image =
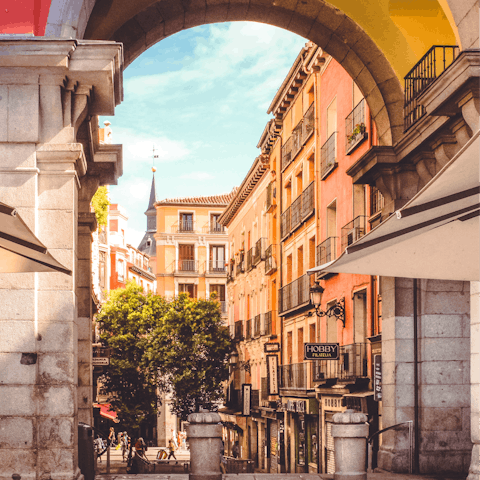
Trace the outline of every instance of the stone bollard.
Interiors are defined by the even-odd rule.
[[[194,413],[188,415],[187,437],[189,442],[190,456],[190,480],[222,480],[222,475],[220,465],[220,455],[222,444],[222,428],[220,415],[214,412],[202,411],[204,412]]]
[[[342,413],[333,414],[332,437],[334,437],[335,459],[335,469],[334,480],[367,480],[366,465],[366,444],[369,431],[369,427],[366,415],[348,409]]]

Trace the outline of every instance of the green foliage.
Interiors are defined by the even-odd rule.
[[[229,377],[227,359],[233,348],[228,329],[222,325],[219,304],[214,300],[193,300],[184,294],[169,303],[162,297],[152,294],[144,295],[141,287],[132,282],[124,289],[112,290],[96,319],[102,331],[101,338],[103,344],[111,348],[110,366],[104,367],[104,373],[100,379],[102,383],[102,393],[107,395],[119,418],[129,430],[135,430],[143,424],[154,420],[160,406],[159,392],[170,391],[173,395],[172,411],[184,419],[191,412],[198,411],[200,406],[214,408],[223,395],[222,383]]]
[[[108,207],[110,204],[107,193],[107,186],[100,186],[97,190],[93,197],[91,202],[96,216],[97,221],[100,227],[107,225],[108,211]]]

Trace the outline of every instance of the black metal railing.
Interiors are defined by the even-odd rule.
[[[350,245],[361,238],[366,234],[366,216],[358,216],[350,222],[345,225],[341,230],[341,248],[342,252]]]
[[[254,408],[258,408],[260,404],[260,392],[261,391],[252,389],[251,392],[251,407]]]
[[[236,321],[234,325],[235,325],[235,335],[234,339],[238,341],[243,340],[244,336],[243,329],[243,322],[241,319],[240,321]]]
[[[270,311],[266,313],[265,312],[264,320],[264,324],[262,334],[268,336],[272,335],[273,331],[273,321],[275,320],[276,316],[276,311]]]
[[[281,237],[282,239],[290,233],[291,229],[291,210],[289,206],[282,214],[281,217]]]
[[[314,211],[315,200],[314,193],[314,182],[311,182],[286,210],[281,214],[281,238],[283,238],[300,226]]]
[[[302,143],[305,144],[306,142],[313,133],[314,129],[314,103],[312,103],[305,114],[303,118],[302,129]]]
[[[337,132],[334,132],[323,145],[321,148],[321,163],[320,167],[321,171],[321,179],[323,179],[337,166],[336,159],[336,154]]]
[[[208,222],[202,229],[203,233],[218,234],[222,234],[226,233],[226,230],[224,226],[216,222]]]
[[[302,148],[303,144],[302,139],[302,131],[303,119],[299,121],[299,122],[294,129],[292,133],[293,139],[292,161],[294,159]]]
[[[176,262],[176,266],[175,270],[177,273],[186,272],[198,272],[198,261],[194,260],[190,260],[181,259]]]
[[[266,196],[266,208],[267,212],[271,211],[276,204],[276,189],[275,182],[271,182],[267,187]]]
[[[344,345],[339,347],[339,360],[317,360],[312,363],[312,381],[319,381],[336,378],[340,380],[352,380],[358,377],[368,377],[367,345],[362,343]]]
[[[306,274],[291,282],[279,290],[280,299],[279,303],[280,307],[280,312],[282,313],[307,304],[310,302],[310,297],[309,293],[310,283],[309,275]]]
[[[370,189],[370,215],[372,216],[376,214],[382,210],[384,206],[385,200],[383,194],[375,187],[373,185]]]
[[[277,266],[276,259],[276,244],[272,244],[266,249],[265,254],[265,274],[270,274],[276,271]]]
[[[263,315],[259,314],[254,317],[253,326],[253,337],[259,337],[261,334],[261,324],[262,316]]]
[[[240,273],[244,273],[245,269],[245,256],[243,252],[242,252],[238,254],[237,259],[236,267],[235,272],[236,270],[236,275],[239,275]]]
[[[282,147],[282,171],[290,164],[293,159],[292,151],[293,149],[294,139],[293,135],[291,136],[290,136]]]
[[[426,112],[424,107],[418,103],[418,97],[452,64],[459,54],[459,47],[450,45],[433,45],[427,52],[407,74],[404,78],[405,82],[404,105],[404,130],[407,130],[425,115]]]
[[[302,220],[302,195],[300,194],[292,203],[290,207],[291,213],[291,230],[293,230],[299,226],[301,224]]]
[[[215,274],[213,273],[218,273],[222,274],[226,273],[227,269],[226,265],[224,260],[210,260],[208,263],[208,273]]]
[[[314,183],[313,181],[303,190],[302,197],[302,221],[311,215],[314,211],[314,192],[315,194],[314,187]]]
[[[254,265],[258,265],[261,261],[265,259],[266,243],[267,239],[263,237],[259,239],[256,241],[254,249],[255,247],[253,258],[252,260]]]
[[[264,401],[268,401],[269,394],[268,393],[268,377],[261,377],[261,400]]]
[[[246,321],[245,339],[249,341],[252,337],[252,319],[250,319]]]
[[[254,250],[254,246],[247,251],[246,260],[246,270],[247,272],[251,270],[253,267],[254,266],[253,262]]]
[[[367,136],[365,121],[365,101],[363,98],[355,107],[350,114],[346,117],[345,122],[346,146],[346,152],[347,154]]]
[[[280,382],[281,388],[290,389],[301,389],[303,390],[307,389],[307,374],[308,370],[307,363],[299,363],[295,364],[285,365],[280,366]]]
[[[175,233],[194,232],[195,230],[195,223],[194,221],[186,220],[180,220],[178,223],[173,225],[172,228],[173,228]]]
[[[336,259],[337,257],[336,253],[337,251],[337,237],[329,237],[323,242],[317,246],[316,257],[316,265],[318,266],[323,265]]]

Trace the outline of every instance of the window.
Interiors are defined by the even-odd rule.
[[[293,340],[292,332],[287,332],[287,360],[288,364],[292,364],[292,360]]]
[[[353,184],[353,218],[366,215],[366,185],[359,185]]]
[[[308,266],[309,268],[313,268],[315,267],[316,259],[316,254],[315,237],[313,237],[309,239],[309,253]]]
[[[304,332],[303,328],[299,328],[301,329],[298,329],[297,344],[297,362],[299,363],[303,363],[304,351]]]
[[[287,256],[287,278],[286,280],[287,284],[291,282],[292,280],[293,275],[292,272],[292,256],[291,254]]]
[[[298,248],[297,253],[297,278],[303,275],[304,273],[304,257],[303,246],[302,246]]]
[[[190,244],[179,244],[179,251],[178,270],[183,271],[195,271],[195,258],[194,245]]]
[[[225,272],[225,261],[226,263],[225,254],[225,246],[222,245],[218,246],[212,245],[214,246],[210,246],[209,271],[212,272]]]
[[[192,231],[194,230],[193,219],[193,213],[180,213],[180,217],[179,230],[181,232],[187,232]]]
[[[353,99],[352,106],[353,108],[357,106],[359,103],[364,97],[359,88],[355,82],[353,82],[353,96],[352,94]]]
[[[338,328],[337,323],[338,321],[336,317],[332,315],[333,316],[327,316],[327,343],[337,343],[338,335],[337,336]],[[331,307],[336,303],[336,300],[333,301],[327,304],[326,309],[327,310]]]
[[[216,293],[216,299],[221,302],[225,302],[225,285],[221,284],[211,284],[210,287],[210,294],[215,293]]]
[[[106,276],[107,278],[106,269],[106,252],[100,251],[99,254],[99,279],[100,287],[102,288],[106,288]]]
[[[224,226],[218,223],[218,219],[220,218],[221,214],[211,214],[210,221],[210,229],[211,233],[220,233],[224,232]]]
[[[179,294],[182,293],[186,293],[192,298],[197,298],[197,286],[194,284],[179,284],[178,286],[178,290]]]
[[[117,269],[118,281],[123,282],[124,280],[124,264],[123,260],[118,260],[117,263]]]
[[[327,138],[329,138],[337,129],[337,106],[336,97],[330,104],[327,108]]]

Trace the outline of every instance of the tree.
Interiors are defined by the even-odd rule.
[[[102,226],[106,226],[108,217],[108,206],[110,205],[110,201],[108,199],[108,192],[106,186],[100,186],[92,198],[91,203],[93,207],[100,230]]]
[[[152,294],[144,295],[142,288],[132,281],[123,289],[112,290],[107,301],[103,306],[97,317],[101,332],[100,337],[105,346],[111,347],[110,365],[104,368],[104,373],[100,378],[102,385],[102,393],[108,396],[113,409],[117,412],[118,418],[130,431],[139,429],[142,425],[152,421],[157,414],[159,406],[158,388],[162,388],[162,383],[157,372],[145,359],[145,352],[151,339],[151,334],[158,322],[165,312],[167,304],[163,298]]]
[[[227,328],[222,323],[219,304],[216,300],[201,300],[191,299],[187,294],[182,294],[168,305],[168,309],[161,322],[155,330],[149,354],[152,362],[161,373],[172,393],[172,412],[184,420],[189,413],[197,411],[202,407],[212,410],[216,409],[223,396],[223,384],[228,378],[228,358],[233,349],[233,343]]]

